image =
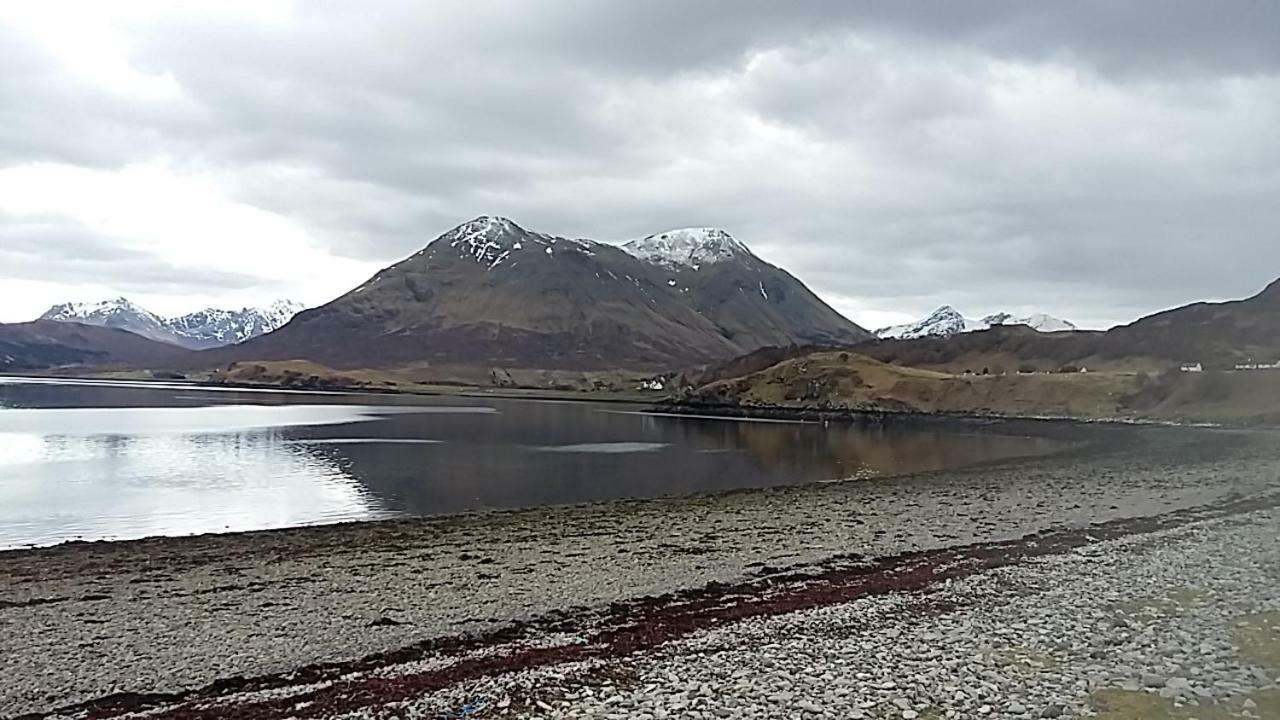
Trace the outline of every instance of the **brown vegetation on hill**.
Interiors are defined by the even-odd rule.
[[[1146,419],[1248,422],[1280,422],[1280,370],[1227,373],[1192,373],[1168,372],[1155,376],[1141,372],[1073,372],[1014,374],[956,374],[887,364],[865,356],[844,351],[822,351],[787,359],[765,369],[695,387],[685,387],[676,394],[674,402],[689,407],[719,407],[868,412],[945,413],[1033,417],[1066,417],[1090,419]]]
[[[233,385],[248,385],[313,390],[394,390],[402,383],[399,379],[377,371],[365,370],[339,371],[305,360],[290,360],[286,361],[238,362],[210,375],[211,382]]]

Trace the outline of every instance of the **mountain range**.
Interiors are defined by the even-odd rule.
[[[407,259],[382,270],[355,289],[323,306],[303,312],[277,331],[207,356],[219,364],[240,360],[275,360],[303,358],[337,368],[446,364],[526,368],[593,369],[662,369],[730,358],[764,346],[798,343],[848,344],[871,338],[871,334],[835,312],[791,274],[760,259],[725,231],[712,228],[688,228],[658,233],[617,246],[586,239],[571,239],[529,230],[504,217],[481,216],[449,230]]]
[[[151,312],[125,298],[121,297],[96,303],[64,303],[52,307],[38,319],[111,328],[128,331],[154,341],[167,343],[191,350],[207,349],[238,343],[272,331],[282,326],[304,307],[300,304],[282,300],[264,308],[244,308],[240,310],[207,309],[168,319]]]
[[[999,313],[986,316],[979,320],[973,320],[965,317],[950,305],[944,305],[925,318],[912,323],[885,327],[875,331],[875,335],[880,338],[916,339],[927,337],[948,337],[962,333],[988,329],[995,326],[1010,325],[1023,325],[1040,332],[1052,332],[1076,330],[1077,326],[1070,322],[1044,314],[1036,314],[1020,317],[1007,313]]]
[[[209,311],[167,320],[122,299],[97,304],[57,306],[37,322],[0,326],[0,369],[28,371],[68,365],[108,365],[199,372],[243,361],[302,360],[340,370],[379,369],[415,376],[467,368],[586,373],[598,370],[669,373],[703,367],[700,377],[721,377],[825,349],[849,349],[889,364],[956,372],[1014,373],[1079,367],[1152,371],[1199,363],[1206,369],[1280,360],[1280,280],[1249,299],[1222,303],[1197,303],[1159,313],[1104,332],[1072,330],[1072,324],[1046,316],[1015,317],[999,313],[974,322],[947,306],[917,324],[882,330],[880,339],[839,315],[789,273],[758,258],[745,244],[716,228],[685,228],[650,235],[619,246],[531,231],[506,218],[482,216],[449,230],[406,259],[377,272],[364,283],[326,305],[291,315],[297,307],[281,303],[267,310]]]
[[[1009,372],[1025,367],[1048,371],[1066,366],[1144,370],[1160,370],[1184,364],[1200,364],[1207,369],[1227,369],[1249,361],[1271,363],[1280,360],[1280,279],[1255,295],[1243,300],[1216,303],[1200,302],[1161,312],[1106,331],[1037,332],[1026,326],[1003,325],[947,337],[932,336],[913,339],[882,339],[861,345],[859,351],[881,361],[902,365],[957,371],[984,367]]]

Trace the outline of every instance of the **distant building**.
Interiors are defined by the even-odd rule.
[[[1180,366],[1181,372],[1189,372],[1196,373],[1203,372],[1203,367],[1201,363],[1185,363]]]

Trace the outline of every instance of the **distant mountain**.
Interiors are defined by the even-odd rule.
[[[1255,296],[1242,300],[1218,303],[1196,303],[1155,314],[1107,331],[1037,332],[1021,326],[993,326],[985,331],[948,336],[926,336],[913,339],[886,338],[862,344],[858,350],[874,358],[896,364],[956,371],[987,367],[1011,372],[1024,366],[1046,371],[1066,366],[1142,370],[1166,369],[1185,363],[1200,363],[1207,369],[1230,368],[1239,363],[1280,361],[1280,279]]]
[[[285,300],[279,300],[264,308],[244,308],[240,310],[205,309],[166,321],[166,328],[178,338],[181,345],[195,349],[202,349],[239,343],[273,331],[284,325],[306,307],[298,303]]]
[[[1002,325],[1024,325],[1040,332],[1052,332],[1074,330],[1078,329],[1073,323],[1044,314],[1036,314],[1024,317],[1018,317],[1008,313],[1000,313],[989,315],[979,320],[968,319],[952,307],[944,305],[922,320],[912,323],[887,327],[875,331],[875,335],[880,338],[915,339],[927,337],[948,337],[965,332],[970,332]]]
[[[83,324],[125,330],[158,342],[165,342],[189,349],[206,349],[240,342],[271,331],[283,325],[304,307],[291,301],[278,301],[266,308],[246,308],[239,310],[208,309],[170,319],[163,318],[122,297],[95,303],[66,303],[53,306],[39,319]]]
[[[1079,328],[1072,322],[1042,313],[1038,313],[1027,316],[1015,316],[1009,313],[998,313],[981,318],[980,324],[987,328],[1000,325],[1023,325],[1039,332],[1061,332],[1078,330]]]
[[[65,366],[126,364],[132,366],[166,365],[192,353],[171,344],[159,342],[122,329],[50,320],[38,320],[33,322],[13,324],[0,324],[0,372],[25,372]]]
[[[39,320],[51,320],[61,322],[70,322],[124,330],[156,341],[178,344],[171,331],[167,328],[165,319],[137,305],[123,297],[93,303],[66,303],[55,305],[40,316]]]
[[[505,218],[481,216],[447,232],[407,259],[379,272],[362,285],[325,306],[303,312],[278,331],[209,355],[210,362],[303,358],[339,368],[420,364],[424,363],[560,369],[672,368],[736,356],[762,346],[806,342],[855,342],[871,335],[835,312],[792,276],[760,259],[722,230],[704,228],[667,231],[618,246],[530,231]]]

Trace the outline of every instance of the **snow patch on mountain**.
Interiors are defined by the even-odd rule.
[[[697,270],[702,266],[719,262],[741,255],[750,255],[750,251],[727,232],[717,228],[704,227],[675,229],[627,242],[620,249],[641,260],[669,267],[687,267]]]
[[[1053,332],[1077,330],[1077,326],[1071,322],[1042,313],[1038,313],[1023,317],[1016,317],[1008,313],[997,313],[983,318],[981,323],[988,327],[999,325],[1025,325],[1041,332]]]
[[[928,337],[948,337],[965,332],[984,330],[999,325],[1025,325],[1041,332],[1053,332],[1074,330],[1078,328],[1071,322],[1041,313],[1023,317],[1018,317],[1008,313],[998,313],[986,316],[980,320],[973,320],[965,317],[953,307],[944,305],[924,319],[916,322],[882,328],[874,333],[880,338],[913,339]]]
[[[517,253],[526,249],[526,243],[541,249],[544,254],[554,257],[556,243],[564,243],[587,255],[594,255],[593,247],[598,243],[589,240],[563,238],[525,229],[508,218],[497,216],[480,216],[450,230],[418,253],[435,252],[436,244],[441,243],[457,251],[460,257],[470,258],[492,270]]]

